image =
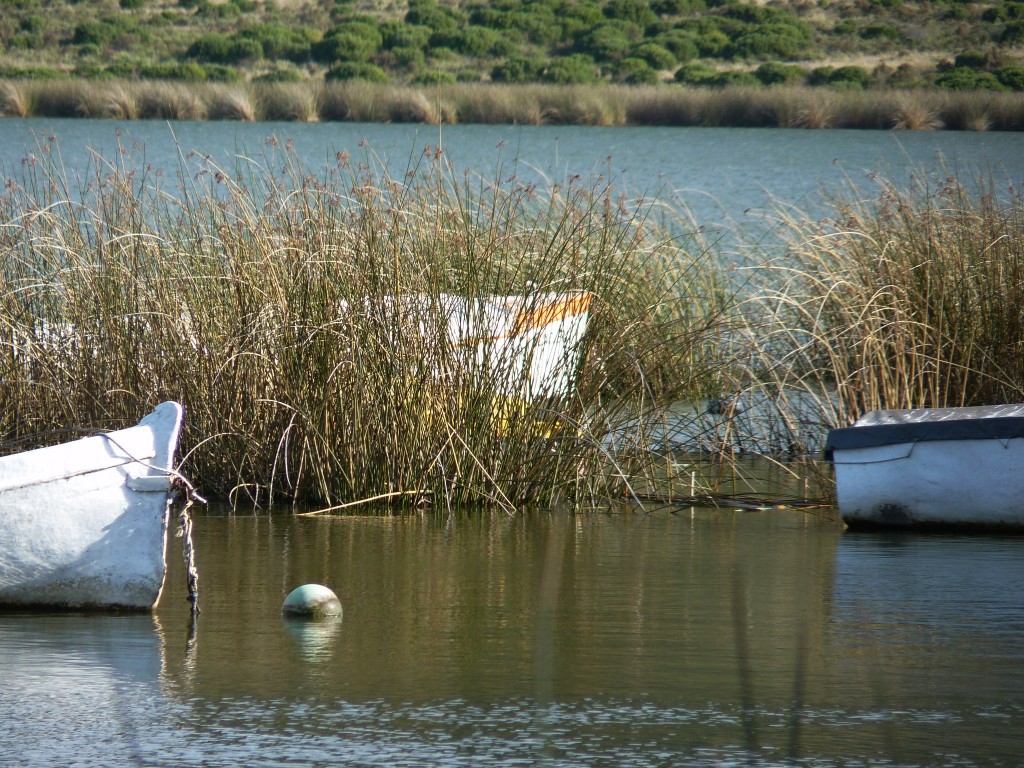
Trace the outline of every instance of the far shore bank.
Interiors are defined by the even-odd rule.
[[[282,121],[304,122],[329,121],[465,124],[469,123],[540,125],[760,127],[822,129],[1024,131],[1024,92],[921,90],[842,90],[801,86],[704,88],[676,86],[453,84],[426,87],[389,85],[359,81],[279,83],[194,83],[130,80],[8,80],[0,80],[0,117],[78,117],[119,119]]]

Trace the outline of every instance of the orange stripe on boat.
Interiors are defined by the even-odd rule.
[[[517,335],[527,331],[545,326],[551,323],[579,315],[588,311],[591,300],[591,293],[581,292],[543,305],[534,309],[518,313],[514,319],[510,335]]]

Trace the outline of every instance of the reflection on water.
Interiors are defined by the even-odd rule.
[[[335,616],[321,619],[289,618],[282,618],[282,624],[287,634],[291,637],[295,651],[303,662],[326,662],[332,659],[334,646],[341,628],[342,617]]]
[[[204,611],[192,637],[179,562],[156,617],[0,614],[0,764],[37,765],[610,765],[1018,765],[1024,748],[1024,554],[1022,538],[923,537],[841,533],[834,524],[790,512],[687,510],[573,516],[561,514],[309,518],[204,516],[195,521]],[[283,622],[280,605],[292,587],[313,582],[331,586],[345,605],[343,623]]]

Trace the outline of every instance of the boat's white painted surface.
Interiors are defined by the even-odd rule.
[[[560,293],[540,293],[527,295],[491,296],[475,299],[449,294],[430,296],[423,294],[392,296],[367,301],[361,306],[342,305],[343,312],[361,312],[371,318],[374,326],[416,333],[423,339],[439,339],[453,349],[465,352],[452,355],[452,361],[472,376],[482,376],[492,385],[498,385],[502,396],[515,397],[528,401],[546,397],[563,399],[571,392],[582,356],[584,335],[588,324],[591,294],[580,290]]]
[[[167,503],[170,476],[182,420],[182,406],[171,402],[161,404],[135,427],[0,458],[0,605],[149,609],[158,602],[166,569]]]
[[[846,432],[846,447],[835,447],[832,452],[839,512],[846,523],[904,527],[917,525],[974,526],[992,528],[1024,528],[1024,437],[1018,436],[1022,405],[975,408],[869,412]],[[852,444],[855,432],[892,434],[880,432],[890,425],[919,425],[918,439],[886,442],[860,447]],[[990,431],[994,436],[978,438],[976,433]],[[982,418],[987,424],[972,429]]]
[[[475,342],[479,362],[489,367],[496,378],[509,375],[516,395],[528,401],[544,397],[561,398],[568,396],[574,383],[582,354],[582,342],[588,322],[590,294],[578,293],[549,294],[538,297],[494,297],[486,301],[501,309],[489,315],[487,327],[471,333],[465,329],[461,334],[462,340]]]
[[[835,452],[834,460],[838,502],[842,517],[845,521],[886,525],[940,524],[1003,527],[1024,527],[1024,439],[982,440],[923,442]]]

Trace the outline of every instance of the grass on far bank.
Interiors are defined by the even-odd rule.
[[[1024,131],[1024,92],[917,90],[839,90],[791,86],[702,88],[679,86],[551,85],[502,85],[466,83],[431,86],[402,86],[355,81],[328,83],[284,83],[184,84],[160,81],[0,80],[0,115],[22,117],[85,117],[117,119],[335,121],[441,123],[706,126],[713,127],[845,128],[923,130]]]

